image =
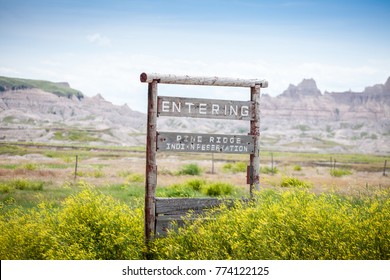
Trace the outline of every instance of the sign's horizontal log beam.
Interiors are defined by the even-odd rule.
[[[258,84],[261,88],[268,88],[268,80],[250,79],[227,78],[225,77],[204,77],[200,76],[178,75],[167,74],[149,73],[141,73],[140,78],[141,82],[150,83],[155,79],[158,83],[169,84],[196,85],[215,86],[240,87],[253,87]]]

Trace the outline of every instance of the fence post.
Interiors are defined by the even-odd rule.
[[[156,140],[157,136],[156,134],[157,118],[157,80],[153,80],[152,82],[148,83],[148,107],[147,132],[146,155],[146,167],[145,200],[145,241],[148,248],[149,242],[154,238],[155,224],[155,194],[157,182],[157,176],[156,153],[157,144]]]
[[[259,191],[260,189],[260,130],[260,86],[261,85],[257,84],[253,87],[251,87],[251,100],[254,104],[253,113],[253,119],[250,123],[250,133],[254,138],[254,153],[250,155],[250,165],[253,169],[252,173],[253,177],[253,181],[251,182],[250,189],[250,195],[252,199],[254,190]]]
[[[387,160],[385,160],[384,165],[383,172],[383,176],[386,176],[386,170]]]
[[[333,159],[334,158],[330,157],[330,168],[332,171],[333,167]]]
[[[76,155],[75,168],[74,176],[74,180],[76,180],[77,175],[78,163],[78,155]]]

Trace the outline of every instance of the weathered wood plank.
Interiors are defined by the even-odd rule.
[[[234,135],[212,134],[184,133],[176,132],[157,132],[157,151],[180,152],[212,153],[250,154],[254,154],[254,137],[250,135]]]
[[[258,85],[263,88],[268,87],[268,81],[264,80],[254,79],[244,79],[221,77],[210,77],[182,75],[163,74],[153,73],[142,73],[140,76],[140,81],[142,82],[149,83],[155,80],[159,83],[170,84],[194,85],[217,86],[242,87],[255,87],[253,86]]]
[[[176,215],[174,216],[157,216],[156,219],[156,236],[165,236],[167,233],[167,231],[173,229],[173,224],[175,224],[175,228],[181,227],[185,226],[184,225],[183,215]],[[195,217],[191,219],[193,220],[198,219]]]
[[[218,206],[223,203],[226,203],[232,200],[226,200],[214,198],[156,198],[155,204],[156,208],[156,216],[167,215],[185,215],[189,210],[194,211],[194,213],[201,212],[206,209]]]
[[[254,103],[250,101],[242,101],[222,100],[208,99],[186,98],[179,97],[159,96],[158,99],[158,116],[190,117],[195,118],[229,119],[236,120],[254,120],[254,114],[253,109],[254,107]]]

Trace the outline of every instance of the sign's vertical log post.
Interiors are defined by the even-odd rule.
[[[153,80],[152,82],[148,83],[148,113],[147,132],[146,155],[146,175],[145,198],[145,240],[147,247],[149,242],[153,239],[154,235],[155,227],[155,194],[157,182],[156,148],[157,143],[156,141],[157,111],[157,80]]]
[[[259,191],[260,189],[260,131],[260,86],[261,85],[257,84],[253,87],[251,87],[251,101],[254,103],[253,118],[250,123],[250,133],[254,138],[254,153],[250,155],[250,165],[252,169],[252,180],[250,183],[250,195],[252,199],[255,191]]]

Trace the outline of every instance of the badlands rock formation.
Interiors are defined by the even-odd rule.
[[[385,83],[367,87],[361,92],[321,92],[313,79],[304,79],[299,85],[291,85],[277,97],[262,95],[261,102],[261,142],[263,150],[280,150],[326,152],[341,152],[390,154],[390,77]],[[99,94],[93,97],[87,97],[74,90],[75,94],[55,94],[39,88],[21,86],[14,88],[0,84],[0,141],[5,142],[15,141],[22,142],[39,142],[58,144],[107,145],[132,146],[145,144],[146,115],[132,110],[127,105],[117,106],[107,101]],[[226,134],[247,134],[249,130],[249,121],[234,121],[164,117],[158,118],[158,131],[169,131],[194,132],[193,128],[196,127],[196,132]],[[69,89],[68,83],[56,84]]]

